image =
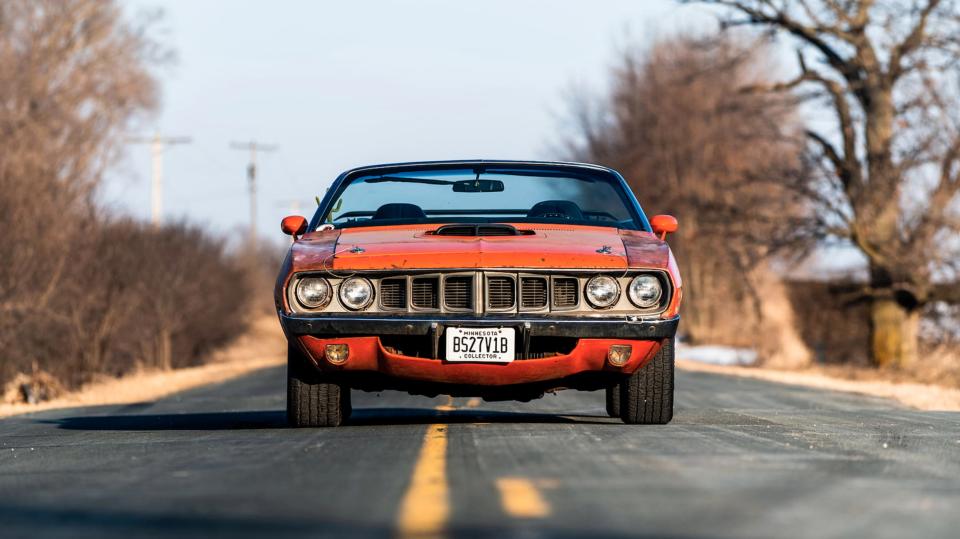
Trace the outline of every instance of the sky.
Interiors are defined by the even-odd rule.
[[[178,60],[157,70],[163,102],[155,118],[138,127],[137,135],[190,136],[190,144],[169,146],[164,155],[163,219],[188,219],[229,237],[245,235],[249,220],[245,173],[249,152],[230,149],[230,142],[254,141],[277,146],[275,151],[259,155],[257,232],[280,242],[279,220],[290,213],[313,214],[315,196],[321,195],[339,172],[360,165],[402,161],[471,158],[535,159],[559,157],[550,149],[563,125],[564,102],[573,87],[602,91],[608,69],[624,46],[643,46],[661,35],[714,28],[715,18],[701,6],[679,6],[668,0],[382,1],[318,2],[311,1],[129,0],[123,4],[131,17],[159,8],[164,14],[152,35],[175,52]],[[150,148],[130,143],[123,160],[111,174],[101,200],[115,212],[150,219]]]

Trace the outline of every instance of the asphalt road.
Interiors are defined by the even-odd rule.
[[[300,536],[693,537],[960,537],[960,414],[915,412],[883,400],[700,373],[678,373],[678,409],[673,424],[661,427],[629,427],[605,417],[600,393],[566,392],[531,403],[487,403],[469,399],[425,399],[394,393],[354,395],[355,414],[349,426],[337,429],[293,430],[283,426],[284,369],[269,369],[239,380],[192,391],[156,403],[64,410],[0,420],[0,537]]]

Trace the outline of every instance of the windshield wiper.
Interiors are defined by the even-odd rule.
[[[381,177],[363,180],[366,183],[379,183],[396,182],[419,183],[433,185],[454,185],[455,181],[423,178],[388,176],[381,176]]]

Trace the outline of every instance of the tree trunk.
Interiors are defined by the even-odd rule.
[[[878,367],[909,368],[915,363],[918,353],[919,312],[915,310],[910,310],[900,304],[893,298],[877,298],[872,301],[870,317],[870,341],[872,359]]]

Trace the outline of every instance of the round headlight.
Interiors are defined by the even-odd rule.
[[[661,299],[663,292],[661,283],[657,277],[650,275],[640,275],[632,280],[628,288],[628,297],[634,305],[640,308],[649,308],[655,306]]]
[[[300,280],[296,286],[296,299],[302,306],[309,309],[313,309],[325,307],[329,302],[331,298],[331,287],[328,281],[324,278],[308,277]]]
[[[366,278],[354,277],[345,280],[340,284],[339,297],[342,304],[349,309],[354,310],[360,310],[369,306],[373,299],[373,288],[371,284]]]
[[[585,292],[586,297],[590,304],[597,308],[607,308],[612,306],[619,300],[620,292],[620,286],[616,279],[608,276],[600,275],[592,278],[587,282]]]

